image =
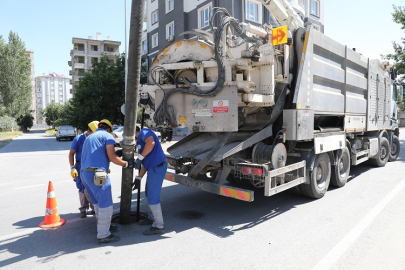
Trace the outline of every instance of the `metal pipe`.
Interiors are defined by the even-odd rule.
[[[130,29],[129,48],[128,67],[127,79],[128,87],[127,87],[125,112],[124,129],[122,145],[123,151],[123,159],[126,160],[134,159],[135,131],[136,117],[138,106],[139,91],[141,62],[141,48],[144,5],[144,0],[132,0]],[[122,173],[121,199],[120,210],[120,224],[130,224],[132,192],[133,169],[123,168]]]

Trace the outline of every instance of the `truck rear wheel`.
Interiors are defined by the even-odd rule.
[[[327,153],[323,153],[316,156],[313,170],[310,174],[310,184],[300,184],[301,193],[306,196],[317,199],[322,198],[325,194],[329,186],[331,175],[331,164],[330,159]]]
[[[370,159],[370,163],[375,166],[380,167],[384,167],[388,161],[390,154],[390,148],[389,143],[387,138],[383,137],[381,138],[380,139],[380,145],[378,153],[375,159]]]
[[[387,161],[395,161],[397,158],[399,154],[400,150],[400,145],[399,138],[395,135],[394,134],[391,147],[391,151],[389,156],[389,160]]]
[[[350,153],[347,147],[346,147],[342,149],[342,154],[339,158],[336,166],[332,166],[331,183],[331,185],[338,187],[342,187],[346,184],[348,177],[350,173]]]

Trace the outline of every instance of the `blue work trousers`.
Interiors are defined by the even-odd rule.
[[[104,208],[109,207],[113,205],[111,186],[110,177],[107,173],[107,182],[106,184],[102,186],[98,186],[94,184],[94,172],[90,171],[86,171],[82,170],[81,173],[81,178],[84,185],[90,197],[92,203],[94,204],[98,204],[99,208]]]
[[[167,162],[163,162],[163,166],[157,166],[150,168],[147,172],[147,178],[145,190],[145,194],[149,205],[155,205],[160,203],[160,195],[162,187],[163,180],[167,170]]]

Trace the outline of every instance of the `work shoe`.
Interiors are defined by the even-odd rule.
[[[145,235],[149,235],[164,234],[164,228],[160,228],[162,229],[156,227],[153,227],[149,228],[150,229],[144,231],[143,234]]]
[[[115,232],[119,231],[118,230],[118,226],[116,225],[110,225],[109,231],[112,233]]]
[[[98,244],[103,244],[116,242],[120,240],[120,237],[118,236],[114,236],[112,233],[111,235],[105,238],[99,239],[98,240]]]
[[[153,219],[152,221],[149,217],[145,217],[147,218],[140,220],[138,224],[141,225],[152,225],[153,223]]]
[[[88,212],[87,210],[87,215],[91,215],[94,216],[95,215],[95,211],[93,210],[89,210]]]
[[[80,218],[86,218],[87,216],[87,215],[85,211],[80,213]]]

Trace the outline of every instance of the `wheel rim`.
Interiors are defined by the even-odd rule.
[[[325,186],[326,178],[327,167],[326,162],[322,161],[322,163],[321,161],[316,169],[316,175],[315,173],[317,185],[319,188],[323,188]]]
[[[392,146],[392,152],[391,150],[393,156],[394,155],[395,155],[397,151],[398,147],[396,143],[393,143]]]
[[[380,156],[381,160],[384,160],[386,158],[387,154],[387,148],[384,146],[382,146],[381,149],[381,155]]]
[[[349,158],[348,156],[344,154],[341,158],[339,164],[339,173],[341,178],[344,178],[346,175],[347,170],[349,166]]]

